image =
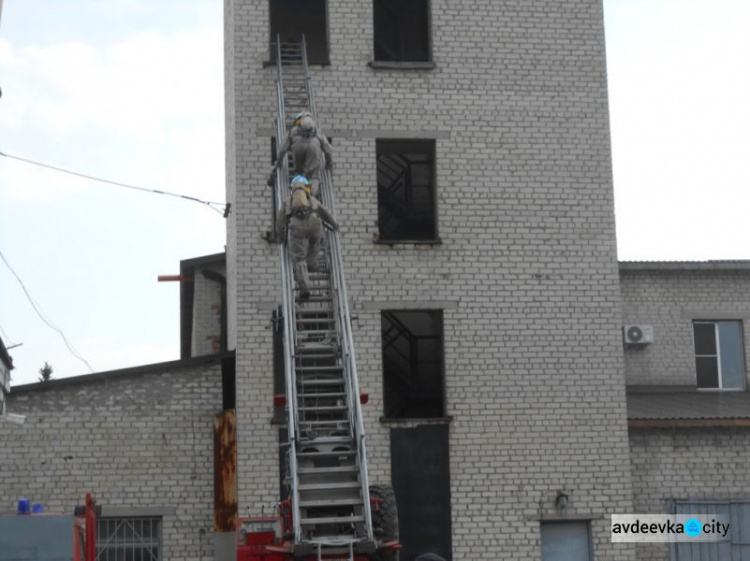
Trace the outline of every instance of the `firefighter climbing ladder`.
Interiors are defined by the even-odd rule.
[[[280,245],[282,313],[283,318],[288,441],[286,445],[289,493],[294,531],[294,555],[346,554],[352,560],[356,553],[372,553],[375,549],[370,508],[365,443],[351,326],[338,234],[327,230],[317,272],[311,272],[310,299],[301,300],[295,286],[291,261],[285,244]],[[277,36],[276,48],[278,113],[276,123],[276,139],[283,139],[298,111],[309,110],[316,118],[313,91],[307,60],[304,36],[301,43],[282,44]],[[275,204],[277,210],[289,195],[290,170],[294,167],[290,154],[276,175]],[[329,173],[323,170],[320,188],[322,202],[336,215]]]

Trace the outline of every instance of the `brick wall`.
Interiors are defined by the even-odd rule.
[[[193,315],[191,345],[191,356],[200,356],[221,352],[221,323],[222,305],[221,298],[222,286],[219,282],[205,277],[202,273],[203,268],[197,268],[194,275]],[[226,267],[211,267],[210,270],[223,276],[226,275]]]
[[[652,325],[654,330],[654,344],[625,347],[626,380],[628,384],[696,386],[695,356],[692,320],[750,320],[750,267],[741,264],[725,265],[695,264],[681,267],[656,264],[624,264],[621,268],[621,290],[623,305],[623,324],[639,324]],[[745,357],[750,356],[750,340],[745,327]]]
[[[539,517],[556,514],[552,505],[557,489],[565,489],[572,499],[567,514],[592,518],[596,560],[633,559],[630,548],[610,545],[608,513],[632,510],[622,369],[619,288],[615,246],[602,11],[599,0],[432,2],[433,71],[374,70],[366,65],[372,58],[372,3],[368,0],[329,0],[328,9],[331,66],[313,70],[321,126],[334,140],[336,169],[334,178],[349,293],[358,319],[354,325],[361,389],[372,396],[365,410],[372,480],[390,479],[389,426],[382,425],[380,309],[434,308],[444,310],[447,411],[453,418],[450,428],[454,559],[539,559]],[[275,503],[278,490],[275,434],[271,426],[272,360],[270,313],[278,300],[278,251],[260,239],[269,222],[267,176],[274,114],[274,69],[261,66],[268,57],[267,2],[228,2],[230,38],[227,50],[232,119],[226,142],[235,166],[227,172],[234,219],[229,222],[230,300],[236,303],[237,387],[240,509],[258,511]],[[377,221],[375,138],[434,138],[435,142],[439,246],[373,245]]]
[[[38,384],[14,387],[8,402],[10,411],[28,416],[24,425],[0,423],[0,473],[4,474],[0,488],[0,511],[12,511],[19,496],[43,503],[46,510],[70,513],[75,505],[82,504],[86,493],[91,492],[104,510],[157,508],[164,512],[163,525],[164,559],[199,560],[213,559],[213,416],[221,410],[221,369],[219,360],[193,360],[183,364],[171,363],[52,382],[45,386]]]
[[[750,474],[746,468],[750,459],[750,448],[748,444],[748,430],[744,428],[692,428],[694,429],[630,430],[630,440],[632,475],[634,492],[633,507],[635,513],[668,513],[669,502],[673,500],[698,499],[710,500],[749,499]],[[638,545],[637,560],[642,561],[666,561],[670,560],[668,548],[665,544]]]

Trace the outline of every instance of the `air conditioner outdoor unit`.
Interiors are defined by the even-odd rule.
[[[625,325],[623,328],[624,344],[639,345],[653,343],[653,327],[646,325]]]

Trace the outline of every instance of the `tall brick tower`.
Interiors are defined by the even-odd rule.
[[[412,561],[416,552],[434,551],[450,560],[540,560],[542,549],[559,541],[585,549],[592,560],[633,560],[631,548],[609,543],[609,514],[632,512],[620,322],[606,78],[602,0],[226,0],[226,129],[228,202],[229,348],[237,348],[238,485],[241,512],[266,510],[279,498],[279,425],[273,424],[274,314],[279,301],[278,249],[262,237],[271,222],[271,193],[265,179],[271,164],[276,75],[270,44],[279,33],[283,41],[306,34],[320,124],[335,148],[334,188],[351,305],[361,389],[371,397],[364,409],[371,480],[394,484],[401,513],[402,561]],[[571,551],[572,558],[585,559],[583,549]]]

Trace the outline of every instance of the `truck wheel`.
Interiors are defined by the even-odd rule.
[[[373,533],[376,540],[381,541],[389,541],[398,540],[399,536],[398,527],[398,518],[396,498],[392,487],[383,485],[373,485],[369,487],[370,496],[380,501],[378,510],[372,510],[372,519]],[[382,550],[376,552],[371,559],[374,561],[399,561],[399,550]]]

